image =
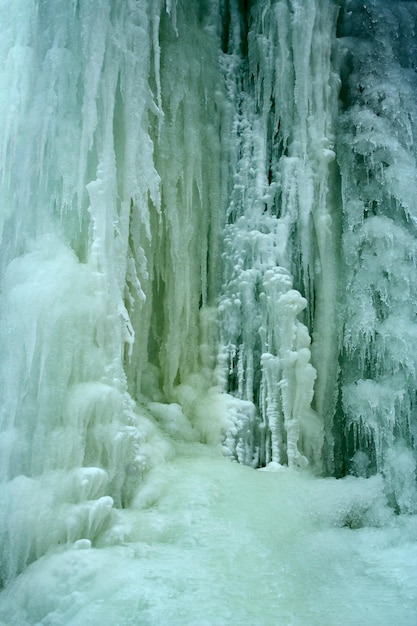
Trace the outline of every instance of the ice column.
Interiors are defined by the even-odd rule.
[[[325,437],[328,456],[332,456],[332,421],[337,392],[338,319],[336,305],[339,261],[338,244],[340,236],[337,176],[334,169],[334,120],[337,113],[337,94],[338,80],[331,63],[331,50],[335,25],[335,8],[331,2],[298,1],[254,2],[248,16],[247,49],[230,44],[228,55],[240,64],[233,96],[237,110],[234,126],[234,140],[238,148],[234,155],[231,196],[225,233],[225,276],[221,304],[223,361],[228,369],[228,391],[258,407],[258,420],[255,424],[241,415],[238,438],[254,442],[251,449],[246,448],[244,462],[263,465],[271,461],[302,465],[308,460],[318,468]],[[256,431],[255,437],[247,437],[248,429]],[[309,335],[314,327],[312,347]],[[312,406],[315,380],[314,411]]]

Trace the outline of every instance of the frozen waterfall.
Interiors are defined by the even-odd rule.
[[[149,626],[290,626],[412,626],[417,618],[417,84],[417,2],[411,0],[0,0],[0,585],[0,626],[58,625]]]

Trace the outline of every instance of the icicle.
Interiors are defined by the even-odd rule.
[[[6,20],[0,84],[6,131],[0,154],[4,167],[0,189],[8,207],[3,216],[6,235],[2,250],[2,355],[1,376],[2,402],[0,446],[2,452],[1,499],[6,498],[8,514],[1,524],[2,546],[10,545],[10,531],[29,492],[46,494],[33,509],[35,518],[46,500],[55,520],[56,532],[43,535],[29,515],[27,527],[13,539],[13,553],[2,555],[2,579],[14,574],[53,544],[85,538],[95,541],[112,506],[126,504],[132,496],[132,485],[150,464],[150,452],[137,446],[153,436],[144,418],[139,425],[132,398],[128,395],[123,359],[132,355],[136,336],[133,319],[124,301],[127,275],[137,316],[144,304],[149,276],[144,250],[151,236],[150,208],[157,213],[160,207],[159,178],[153,163],[153,142],[149,135],[149,115],[155,110],[150,85],[151,47],[158,45],[154,28],[160,17],[147,2],[122,4],[118,9],[106,0],[85,1],[75,10],[73,4],[58,1],[53,6],[27,2],[21,18]],[[83,488],[72,494],[71,530],[66,533],[67,493],[58,496],[62,474],[84,465],[90,466],[108,477],[94,504],[84,504]],[[8,486],[21,474],[28,477],[15,492]],[[142,312],[144,334],[148,311]],[[140,357],[146,362],[147,348]]]
[[[331,3],[315,3],[281,2],[253,4],[248,36],[248,77],[242,72],[246,88],[234,126],[235,140],[240,147],[234,166],[234,181],[225,236],[225,280],[220,308],[222,319],[222,340],[230,349],[231,360],[238,354],[237,366],[230,364],[232,375],[229,390],[263,408],[258,419],[259,437],[266,437],[271,444],[262,444],[268,463],[270,453],[275,463],[306,464],[298,450],[302,438],[312,459],[320,467],[323,432],[316,420],[324,421],[328,456],[332,455],[332,423],[337,393],[337,364],[339,344],[336,303],[338,274],[339,204],[337,181],[334,169],[333,128],[337,112],[337,103],[334,92],[322,89],[324,75],[330,85],[338,87],[331,61],[332,27],[335,14]],[[310,364],[310,340],[295,349],[294,344],[300,322],[295,317],[306,308],[304,320],[315,330],[311,351],[314,368]],[[311,419],[312,448],[301,435],[300,423]],[[262,354],[271,354],[272,358],[261,367]],[[297,385],[308,383],[304,397]],[[316,391],[313,399],[314,370],[317,370]],[[259,405],[258,390],[261,385],[262,401]],[[313,400],[318,417],[310,407]],[[275,363],[273,380],[270,363]],[[273,447],[272,453],[266,452],[269,445]],[[294,414],[294,397],[298,407]]]
[[[344,462],[356,471],[355,460],[358,453],[367,455],[367,473],[381,471],[387,476],[387,491],[399,510],[412,511],[417,506],[411,495],[410,478],[415,472],[416,452],[405,453],[401,451],[415,449],[415,431],[413,425],[415,410],[415,379],[417,371],[415,314],[417,303],[415,272],[417,257],[416,231],[417,191],[415,177],[409,173],[417,167],[416,140],[417,134],[415,93],[416,81],[409,68],[416,63],[415,49],[403,44],[410,28],[416,30],[417,12],[412,4],[390,5],[373,2],[365,11],[358,5],[352,13],[342,12],[339,29],[342,71],[347,72],[344,60],[349,57],[352,64],[349,75],[345,75],[338,154],[342,185],[344,274],[347,294],[341,367],[342,387],[342,406],[345,419]],[[398,450],[398,466],[394,456],[393,450]],[[408,27],[403,33],[400,23]]]

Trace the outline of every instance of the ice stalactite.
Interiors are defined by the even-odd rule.
[[[336,304],[339,261],[340,211],[337,177],[334,166],[334,125],[337,112],[337,77],[331,61],[335,8],[332,3],[303,3],[282,1],[272,3],[252,2],[247,24],[247,50],[232,49],[228,52],[239,59],[234,95],[237,102],[234,131],[233,183],[225,233],[225,279],[220,303],[224,367],[228,369],[229,392],[258,406],[259,416],[255,423],[241,415],[238,438],[251,442],[240,459],[256,465],[271,461],[304,465],[308,460],[320,468],[323,446],[328,457],[332,456],[332,419],[337,393],[338,318]],[[310,360],[311,330],[314,338],[312,364]],[[314,411],[311,407],[315,383]],[[297,318],[304,311],[302,321]]]
[[[125,345],[129,352],[136,336],[124,303],[126,274],[136,289],[135,298],[141,300],[147,271],[144,252],[137,245],[135,252],[141,263],[134,264],[128,253],[128,236],[133,211],[138,232],[150,232],[148,200],[159,206],[159,178],[153,163],[153,144],[148,131],[148,115],[159,107],[147,83],[158,53],[154,34],[161,6],[130,2],[119,5],[102,0],[92,2],[16,3],[13,9],[1,7],[1,114],[4,121],[1,157],[1,183],[3,230],[2,245],[1,412],[1,508],[3,512],[0,535],[3,548],[1,578],[9,578],[52,545],[82,538],[93,539],[109,518],[113,501],[119,506],[130,501],[132,485],[150,461],[146,442],[153,427],[143,418],[139,425],[134,403],[128,393],[123,361]]]
[[[416,331],[417,285],[416,281],[417,189],[415,174],[417,163],[416,49],[417,11],[414,3],[348,2],[341,13],[338,30],[343,83],[338,158],[341,173],[343,204],[343,279],[346,286],[346,307],[341,365],[342,375],[342,409],[344,414],[340,446],[344,446],[338,462],[365,476],[377,471],[385,474],[389,496],[399,509],[407,512],[415,509],[416,456],[415,451],[417,434],[415,420],[416,403],[417,347]]]
[[[214,374],[217,350],[215,300],[221,279],[219,244],[226,203],[225,170],[220,148],[229,127],[229,113],[222,76],[217,69],[220,44],[219,6],[209,2],[191,8],[185,4],[141,1],[119,4],[104,0],[73,2],[16,4],[15,12],[1,11],[2,47],[1,89],[4,125],[2,148],[3,243],[2,248],[2,338],[1,507],[9,512],[2,522],[2,578],[13,576],[52,545],[80,539],[94,540],[112,517],[112,505],[127,506],[144,471],[164,457],[166,444],[158,432],[161,425],[185,438],[198,436],[176,404],[165,411],[160,403],[176,401],[191,385],[172,391],[194,374],[197,403],[220,395]],[[221,402],[215,415],[219,425],[201,437],[220,443],[225,434]],[[26,501],[33,503],[25,519],[20,513]],[[178,424],[170,429],[167,416],[176,414]],[[70,475],[68,488],[61,485],[63,473]],[[41,532],[34,519],[52,532]],[[99,487],[86,488],[92,479]]]
[[[150,118],[150,130],[154,145],[154,162],[161,179],[159,205],[151,208],[149,232],[142,235],[134,222],[130,230],[130,247],[137,266],[141,264],[136,248],[145,251],[148,277],[144,291],[146,301],[141,307],[134,303],[134,287],[128,295],[130,317],[135,327],[142,329],[127,364],[132,393],[147,392],[147,381],[157,378],[157,387],[161,396],[161,386],[167,400],[172,400],[173,388],[199,368],[200,316],[205,307],[214,305],[220,280],[219,245],[225,206],[225,177],[222,168],[222,138],[226,104],[224,85],[218,70],[219,36],[217,30],[217,13],[209,3],[192,8],[181,3],[177,7],[175,25],[169,15],[162,14],[158,36],[162,41],[159,59],[160,68],[154,78],[159,96],[159,108]]]

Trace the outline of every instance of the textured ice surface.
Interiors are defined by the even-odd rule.
[[[0,232],[0,580],[7,585],[0,598],[2,624],[255,624],[414,624],[415,604],[416,422],[416,197],[416,3],[399,1],[263,0],[176,0],[53,0],[0,0]]]

